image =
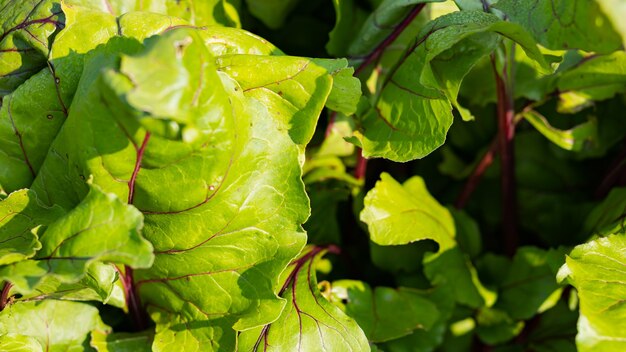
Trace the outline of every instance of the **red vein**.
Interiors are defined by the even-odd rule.
[[[9,282],[7,281],[4,286],[0,295],[0,311],[1,311],[5,308],[9,301],[9,293],[13,285]]]
[[[354,75],[358,75],[362,70],[373,62],[385,51],[388,46],[396,40],[399,36],[411,23],[422,10],[425,7],[426,3],[420,3],[422,4],[415,5],[409,13],[387,38],[380,43],[370,54],[366,56],[364,60],[355,70]]]
[[[12,125],[14,132],[18,139],[18,142],[24,158],[24,160],[33,177],[37,176],[32,165],[29,160],[26,150],[24,146],[22,138],[22,134],[19,132],[17,128],[11,112],[12,96],[10,97],[8,102],[7,109],[8,115]]]
[[[132,204],[134,199],[135,184],[137,175],[141,167],[141,164],[145,150],[147,144],[150,137],[150,132],[146,132],[145,136],[142,143],[140,147],[136,149],[137,151],[137,155],[135,164],[134,169],[128,184],[129,189],[128,204]]]

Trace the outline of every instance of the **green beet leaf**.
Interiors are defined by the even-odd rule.
[[[494,307],[506,312],[514,320],[526,320],[554,306],[560,298],[562,291],[554,278],[555,269],[563,263],[564,257],[563,251],[558,250],[546,251],[531,247],[522,247],[517,252],[499,289],[499,295]]]
[[[315,270],[315,264],[326,251],[323,247],[308,247],[290,266],[282,275],[282,287],[279,293],[287,302],[286,306],[279,318],[270,324],[243,332],[239,335],[237,351],[317,351],[321,348],[330,351],[369,351],[370,349],[365,335],[357,323],[343,313],[319,292]]]
[[[579,49],[603,53],[609,53],[622,48],[622,39],[596,1],[578,0],[500,0],[493,6],[502,11],[514,22],[522,25],[543,45],[551,49]],[[615,9],[604,9],[609,12]]]
[[[422,178],[416,177],[410,179],[401,185],[388,174],[383,173],[376,185],[366,196],[364,209],[361,213],[361,220],[367,224],[372,241],[380,245],[396,245],[405,244],[425,239],[431,239],[438,243],[442,252],[456,245],[454,221],[449,211],[438,203],[428,192]]]
[[[559,78],[557,84],[560,93],[574,93],[578,96],[588,100],[601,101],[612,97],[617,94],[626,92],[626,53],[622,51],[618,51],[609,55],[596,55],[583,58],[579,64],[563,73]]]
[[[626,309],[623,303],[626,292],[626,275],[623,270],[626,263],[626,257],[623,250],[626,245],[626,240],[623,234],[619,234],[601,238],[578,246],[567,256],[565,264],[561,268],[558,274],[558,279],[572,285],[576,288],[580,302],[580,316],[578,322],[578,333],[576,337],[576,343],[579,351],[616,351],[626,349],[626,337],[623,325]]]
[[[424,292],[407,288],[402,288],[377,287],[373,289],[367,284],[363,282],[350,280],[340,280],[332,283],[332,300],[349,316],[354,318],[364,332],[370,342],[377,343],[399,338],[410,334],[417,329],[430,330],[435,322],[439,319],[440,314],[435,304],[429,301]]]
[[[146,40],[144,50],[138,53],[136,40],[114,38],[87,57],[78,91],[81,98],[74,101],[68,118],[52,146],[32,189],[47,200],[71,210],[87,194],[83,178],[93,174],[93,183],[127,201],[141,211],[145,219],[143,234],[155,247],[155,260],[151,269],[134,271],[135,287],[157,326],[153,349],[168,350],[182,343],[189,348],[208,346],[216,350],[235,348],[235,330],[245,330],[271,322],[279,316],[285,303],[276,295],[278,275],[303,246],[305,237],[300,227],[309,214],[300,166],[319,113],[333,89],[333,75],[346,64],[327,61],[321,66],[308,59],[266,55],[279,52],[262,40],[241,31],[225,31],[226,44],[215,41],[215,29],[180,29],[166,31],[164,35]],[[357,86],[345,80],[336,87],[346,96],[358,95]],[[123,33],[137,17],[127,13],[119,19]],[[26,261],[24,273],[35,276],[38,269],[33,263]],[[255,75],[260,70],[265,71],[276,68],[267,75]],[[76,133],[90,130],[99,132],[94,134]]]
[[[537,62],[543,73],[550,73],[550,68],[531,37],[521,26],[502,21],[494,15],[473,11],[451,13],[438,18],[424,27],[418,36],[377,88],[377,93],[372,97],[371,108],[356,119],[359,129],[355,134],[361,145],[364,157],[383,157],[396,161],[407,161],[424,157],[443,144],[453,120],[452,107],[456,108],[466,120],[471,119],[471,114],[457,102],[457,97],[463,78],[477,61],[494,50],[502,37],[510,39],[519,44],[529,57]]]

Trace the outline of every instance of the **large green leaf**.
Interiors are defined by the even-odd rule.
[[[579,351],[617,351],[626,349],[626,332],[623,327],[626,316],[626,307],[623,303],[626,295],[626,274],[624,270],[626,263],[626,256],[623,249],[626,248],[626,238],[622,235],[612,235],[577,246],[567,257],[565,262],[558,274],[558,279],[569,283],[576,288],[580,302],[580,316],[578,322],[578,334],[576,338],[576,343]]]
[[[361,220],[367,224],[372,241],[380,245],[398,245],[426,239],[432,239],[437,242],[442,251],[455,246],[455,230],[453,218],[448,210],[437,202],[428,192],[423,179],[416,177],[411,178],[402,185],[395,180],[387,173],[383,173],[380,180],[373,189],[369,191],[365,198],[365,206],[361,214]]]
[[[92,186],[90,191],[79,205],[51,224],[39,238],[41,246],[34,259],[17,262],[0,268],[0,277],[11,282],[19,292],[30,293],[42,282],[47,275],[51,275],[60,281],[66,283],[75,283],[84,276],[89,265],[96,262],[111,262],[128,265],[135,268],[145,268],[150,266],[153,260],[152,245],[141,236],[139,232],[143,224],[142,214],[133,207],[122,202],[114,194],[105,194],[96,186]]]
[[[447,133],[453,121],[452,107],[457,108],[465,119],[471,119],[471,113],[459,105],[456,99],[463,78],[477,61],[494,50],[500,38],[505,37],[518,43],[530,58],[538,62],[544,73],[550,72],[549,67],[530,35],[517,25],[503,21],[494,15],[473,11],[461,11],[442,16],[431,22],[422,29],[418,38],[407,50],[377,88],[377,93],[373,96],[371,108],[357,118],[359,130],[355,135],[363,149],[363,155],[367,157],[383,157],[396,161],[406,161],[424,157],[443,144]]]
[[[524,26],[543,45],[551,49],[579,49],[604,53],[608,53],[622,48],[622,39],[596,1],[578,0],[499,0],[495,7],[505,13],[511,20]]]
[[[279,318],[270,324],[242,332],[239,336],[237,351],[317,351],[321,348],[330,351],[369,351],[370,349],[365,335],[357,323],[347,316],[320,294],[315,273],[315,265],[317,261],[326,251],[323,247],[310,247],[291,263],[291,267],[282,274],[282,288],[279,293],[288,302]]]
[[[108,329],[101,320],[97,308],[84,303],[49,300],[30,302],[21,302],[4,309],[0,314],[0,342],[0,348],[4,351],[47,351],[51,352],[72,351],[83,351],[84,344],[90,332],[96,330],[103,330]]]
[[[354,318],[364,332],[370,342],[377,343],[399,338],[410,334],[417,329],[430,330],[440,315],[436,305],[428,300],[424,292],[407,288],[401,288],[377,287],[373,289],[367,284],[361,281],[345,280],[332,282],[332,300],[349,316]]]
[[[318,116],[333,86],[333,72],[311,60],[267,55],[276,52],[271,45],[242,31],[225,30],[221,41],[215,41],[217,29],[186,29],[167,30],[164,35],[147,40],[144,52],[135,55],[137,42],[115,38],[88,57],[79,89],[82,99],[75,99],[67,121],[53,144],[33,187],[49,203],[57,203],[71,210],[86,194],[83,177],[93,174],[93,183],[131,203],[143,212],[145,219],[143,234],[154,246],[156,258],[150,270],[135,270],[135,286],[158,327],[153,348],[157,350],[204,347],[229,350],[235,347],[235,330],[243,330],[269,323],[278,317],[285,303],[277,296],[278,276],[304,245],[305,237],[300,226],[309,214],[308,203],[300,177],[304,146],[310,138]],[[268,71],[259,81],[246,74],[251,69]],[[216,54],[218,63],[236,62],[238,67],[215,66]],[[294,89],[279,94],[281,84]],[[308,69],[301,75],[295,75],[303,65]],[[117,59],[118,51],[128,54]],[[77,131],[99,131],[92,134]]]

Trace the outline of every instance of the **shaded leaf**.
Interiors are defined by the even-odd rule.
[[[547,119],[542,115],[535,111],[531,110],[523,113],[522,116],[546,138],[563,149],[573,151],[581,151],[590,148],[589,145],[595,144],[597,139],[597,122],[594,120],[590,120],[574,127],[568,130],[561,130],[553,127]]]
[[[151,332],[129,333],[107,333],[107,331],[98,330],[92,332],[90,345],[95,348],[99,352],[148,352],[152,350],[151,347],[154,334]]]
[[[461,304],[469,306],[473,308],[490,307],[496,302],[497,294],[484,287],[479,278],[476,270],[469,259],[458,247],[457,247],[426,256],[424,260],[424,272],[434,286],[447,286],[453,293],[456,301]]]
[[[273,29],[277,29],[283,25],[286,18],[294,7],[298,4],[299,0],[246,0],[250,13],[261,20],[264,24]]]
[[[601,236],[616,233],[626,233],[626,188],[613,188],[605,199],[593,209],[588,215],[583,227],[582,232],[587,235],[592,234]]]
[[[377,343],[399,338],[412,333],[413,330],[419,329],[430,330],[435,322],[439,319],[439,312],[435,304],[429,301],[425,293],[417,290],[401,287],[396,289],[387,287],[376,287],[372,290],[368,284],[360,281],[346,280],[332,282],[332,296],[333,302],[358,323],[370,342]]]
[[[329,34],[329,40],[326,46],[326,51],[330,54],[337,57],[346,56],[350,44],[355,40],[354,33],[358,31],[362,28],[364,22],[368,15],[367,11],[356,4],[354,0],[333,0],[333,4],[335,12],[335,24],[332,30]]]
[[[555,271],[551,266],[553,261],[557,261],[556,268],[564,261],[564,251],[558,250],[545,251],[534,247],[523,247],[518,249],[515,255],[500,289],[498,299],[494,307],[508,313],[509,317],[515,320],[526,320],[554,306],[560,298],[562,290],[554,278]]]
[[[481,308],[477,314],[476,319],[477,324],[476,333],[481,340],[490,345],[500,344],[510,340],[519,334],[520,334],[524,326],[524,322],[517,322],[512,319],[503,311],[491,308]]]

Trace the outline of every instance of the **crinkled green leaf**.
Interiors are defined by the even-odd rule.
[[[347,316],[338,308],[321,295],[317,286],[317,280],[315,272],[315,265],[317,261],[326,251],[321,247],[309,247],[290,266],[281,276],[283,284],[280,294],[287,302],[286,306],[278,319],[267,325],[242,332],[238,338],[238,351],[318,351],[320,348],[333,351],[369,351],[370,349],[365,335],[357,323]]]
[[[424,182],[420,177],[413,177],[401,185],[388,174],[383,172],[380,180],[373,189],[369,191],[365,198],[365,206],[361,214],[361,220],[367,224],[372,241],[380,245],[398,245],[426,239],[432,239],[438,243],[440,250],[444,251],[455,246],[455,231],[453,219],[448,210],[442,206],[429,194]]]
[[[133,84],[124,95],[129,104],[146,114],[145,118],[137,116],[142,125],[152,133],[170,139],[178,139],[181,135],[184,142],[193,142],[212,128],[215,120],[226,114],[228,104],[221,87],[213,63],[214,59],[207,49],[197,32],[172,32],[171,40],[167,41],[160,40],[156,37],[145,41],[146,50],[137,55],[123,57],[120,64],[120,72],[129,82],[123,82],[121,78],[114,78],[122,84]],[[159,84],[153,84],[155,77],[159,77]]]
[[[377,343],[399,338],[403,336],[411,334],[413,330],[419,329],[430,330],[439,317],[439,312],[435,304],[429,301],[425,296],[424,292],[407,288],[376,287],[372,289],[367,283],[351,280],[340,280],[332,283],[332,296],[333,302],[358,323],[370,342]]]
[[[98,301],[121,308],[126,306],[121,288],[116,283],[119,278],[118,273],[113,264],[107,264],[99,262],[95,262],[88,266],[84,276],[77,282],[69,283],[65,283],[63,279],[55,275],[45,275],[38,284],[35,291],[25,294],[22,292],[19,300],[59,299],[77,301]]]
[[[564,252],[559,250],[547,251],[532,247],[522,247],[517,251],[499,291],[498,299],[494,307],[506,312],[513,320],[526,320],[554,306],[560,298],[562,290],[554,278],[554,270],[550,267],[549,259],[564,261]]]
[[[12,193],[4,200],[0,202],[0,265],[6,265],[33,257],[42,246],[38,238],[38,234],[41,226],[47,226],[65,213],[58,207],[46,207],[41,203],[33,192],[26,190],[21,190]]]
[[[551,49],[579,49],[604,53],[608,53],[622,48],[622,39],[613,27],[611,23],[596,1],[576,0],[500,0],[494,7],[504,12],[510,20],[523,26],[543,45]]]
[[[520,26],[502,21],[494,15],[473,11],[467,12],[455,12],[438,18],[423,28],[417,40],[410,46],[378,88],[378,93],[374,96],[371,109],[357,119],[359,130],[355,135],[361,143],[364,157],[383,157],[396,161],[406,161],[424,157],[444,143],[447,132],[453,122],[452,106],[456,107],[465,119],[471,119],[470,113],[457,103],[456,98],[463,78],[477,61],[495,49],[499,39],[498,35],[511,39],[520,45],[529,57],[538,62],[544,73],[550,72],[549,67],[532,38]]]
[[[282,129],[289,130],[292,140],[299,145],[306,145],[313,135],[316,126],[308,122],[311,116],[322,109],[332,86],[332,78],[326,74],[326,70],[314,63],[309,59],[284,56],[273,57],[253,55],[236,55],[232,56],[222,56],[217,59],[219,69],[233,77],[240,85],[246,96],[259,101],[271,111],[282,111],[275,115]],[[265,75],[257,75],[256,72],[265,72]],[[326,92],[326,94],[314,94],[317,92]]]
[[[264,24],[273,29],[277,29],[283,25],[285,20],[293,8],[298,4],[299,0],[246,0],[250,13],[262,21]]]
[[[87,59],[80,89],[81,99],[74,101],[67,121],[51,149],[33,188],[47,200],[71,209],[85,194],[82,177],[93,174],[93,183],[129,202],[145,214],[143,234],[154,246],[156,257],[151,269],[134,271],[136,289],[157,326],[153,349],[158,350],[181,348],[234,349],[236,330],[244,330],[269,323],[279,316],[285,302],[276,295],[278,276],[304,245],[305,237],[300,227],[310,212],[300,177],[304,146],[332,87],[332,76],[327,70],[306,59],[266,55],[278,52],[268,43],[243,31],[225,30],[220,41],[221,29],[171,29],[148,42],[145,53],[129,55],[137,51],[127,46],[119,39],[113,40]],[[287,86],[296,90],[284,93],[301,107],[309,107],[306,116],[268,88],[248,86],[252,76],[217,70],[210,55],[217,55],[218,62],[236,59],[242,71],[274,68],[274,74],[260,76],[268,87]],[[180,72],[202,79],[190,96],[188,91],[176,91]],[[173,92],[152,104],[145,92]],[[290,62],[300,63],[294,71],[281,70],[279,65]],[[303,76],[291,77],[303,65],[310,68]],[[195,106],[206,106],[210,103],[210,110],[191,113]],[[145,61],[147,57],[169,63],[161,66]],[[298,124],[286,125],[298,113]],[[115,50],[125,52],[120,64]],[[166,110],[172,101],[181,109]],[[186,127],[195,126],[191,136],[186,135]],[[93,135],[76,131],[99,131]],[[210,52],[203,53],[205,42]]]
[[[95,348],[99,352],[148,352],[152,351],[151,346],[154,335],[153,332],[127,333],[109,333],[106,331],[98,330],[92,332],[90,345]]]
[[[522,116],[545,137],[553,143],[566,150],[575,151],[592,148],[588,146],[595,144],[597,139],[597,122],[594,120],[590,120],[574,127],[568,130],[561,130],[553,127],[545,117],[534,110],[523,112]]]
[[[597,239],[593,241],[578,246],[566,257],[566,261],[559,271],[558,276],[559,281],[565,281],[576,288],[580,302],[580,316],[578,322],[578,333],[576,337],[576,343],[579,351],[617,351],[626,349],[626,331],[622,328],[626,317],[626,307],[623,300],[626,295],[626,273],[623,269],[626,265],[626,255],[624,251],[626,247],[626,237],[622,234]]]
[[[50,40],[53,33],[64,26],[61,19],[61,9],[58,2],[51,0],[28,0],[24,1],[3,1],[1,5],[0,21],[0,98],[10,93],[18,86],[46,66],[46,60],[49,53]]]
[[[83,303],[52,300],[29,302],[19,302],[6,307],[0,314],[0,336],[15,336],[17,341],[23,341],[24,345],[34,347],[33,352],[38,350],[51,352],[70,351],[82,351],[84,343],[88,339],[88,335],[91,331],[108,329],[99,316],[98,309],[90,305]],[[4,349],[5,345],[0,339],[0,345]],[[39,344],[40,349],[37,348],[33,339]]]
[[[52,275],[62,283],[75,283],[84,276],[90,264],[96,262],[111,262],[128,265],[135,268],[149,267],[153,262],[152,245],[141,236],[139,232],[143,224],[142,214],[133,207],[121,202],[115,195],[103,193],[97,186],[92,186],[85,199],[75,208],[51,224],[39,238],[41,246],[34,259],[23,261],[0,267],[0,276],[14,285],[19,292],[30,293],[44,280],[47,275]]]
[[[354,69],[347,66],[348,62],[344,59],[338,60],[318,59],[313,61],[317,64],[327,69],[332,74],[333,80],[333,86],[325,105],[332,110],[343,114],[350,115],[356,112],[361,95],[361,83],[359,79],[353,77]]]

